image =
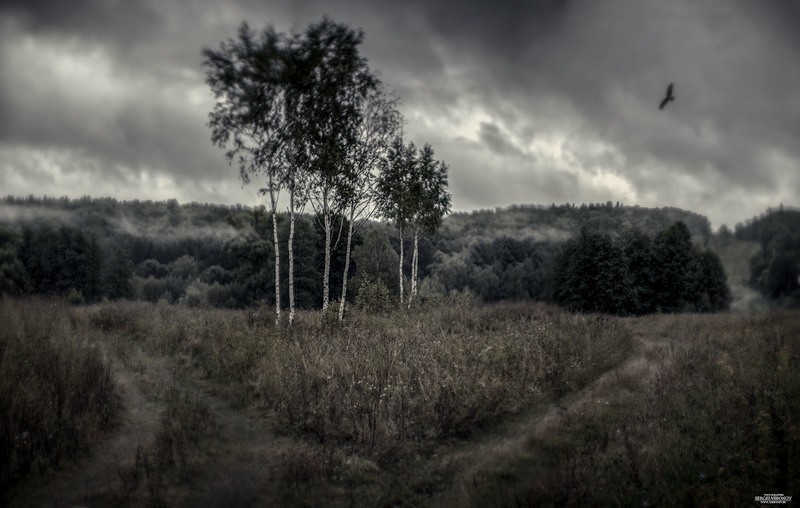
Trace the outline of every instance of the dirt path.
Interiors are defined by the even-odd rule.
[[[209,438],[203,441],[202,459],[188,472],[196,473],[193,477],[171,480],[162,486],[163,501],[169,506],[265,506],[268,500],[267,489],[271,466],[281,442],[273,433],[257,410],[234,407],[222,397],[214,394],[210,383],[176,374],[176,370],[167,358],[151,355],[136,346],[127,350],[123,360],[117,355],[108,353],[115,350],[107,341],[98,345],[112,361],[112,371],[120,393],[123,408],[118,428],[94,447],[92,455],[66,465],[63,469],[52,472],[20,492],[23,506],[50,507],[106,506],[151,504],[142,499],[120,503],[122,488],[121,473],[135,468],[137,449],[146,449],[152,445],[161,426],[162,415],[165,409],[165,392],[177,389],[208,408],[213,429]]]
[[[162,501],[168,506],[267,506],[275,504],[275,492],[272,477],[290,440],[275,435],[267,417],[252,405],[237,406],[218,394],[219,386],[214,383],[183,374],[171,359],[147,353],[134,344],[120,354],[119,345],[106,338],[99,346],[112,360],[112,369],[122,397],[123,410],[119,427],[95,447],[93,454],[49,475],[21,495],[27,500],[23,505],[48,507],[119,506],[122,489],[121,473],[134,468],[137,449],[151,447],[159,430],[166,404],[165,393],[177,389],[207,407],[213,429],[208,439],[203,441],[199,455],[183,475],[169,477],[161,487]],[[530,443],[547,437],[557,430],[564,412],[590,410],[589,405],[607,403],[608,397],[631,383],[639,383],[656,373],[669,358],[669,343],[660,339],[665,333],[666,319],[644,330],[639,320],[627,320],[637,343],[632,354],[618,366],[606,372],[589,385],[556,401],[505,421],[489,432],[470,441],[445,446],[424,468],[457,479],[442,492],[421,502],[434,506],[462,506],[469,503],[476,479],[530,454]],[[142,497],[121,504],[135,506],[151,504]]]
[[[530,443],[534,440],[539,440],[556,431],[563,414],[570,411],[584,411],[594,404],[608,404],[608,394],[631,382],[641,383],[658,373],[669,358],[669,345],[659,339],[663,334],[663,328],[645,329],[633,318],[628,323],[637,342],[634,352],[618,366],[604,373],[593,382],[580,390],[569,394],[556,401],[527,414],[510,419],[508,423],[489,435],[482,436],[472,443],[465,445],[437,459],[442,469],[447,469],[447,464],[457,464],[459,469],[456,482],[443,492],[435,496],[430,502],[430,506],[468,506],[476,479],[490,471],[499,470],[503,465],[520,460],[530,453]]]

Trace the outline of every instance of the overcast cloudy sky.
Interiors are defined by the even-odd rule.
[[[407,139],[420,145],[429,142],[450,167],[450,187],[456,211],[523,203],[604,202],[609,200],[645,206],[676,206],[708,215],[715,227],[744,220],[774,205],[800,205],[800,3],[792,1],[721,0],[603,1],[534,0],[372,2],[367,0],[287,1],[230,0],[226,2],[166,0],[4,0],[0,2],[0,195],[85,196],[257,204],[256,185],[242,186],[237,173],[211,143],[206,121],[213,102],[204,80],[201,51],[205,45],[216,49],[245,20],[257,29],[271,23],[279,31],[300,31],[326,14],[366,32],[362,50],[372,68],[401,99]],[[658,111],[668,82],[675,82],[676,101]]]

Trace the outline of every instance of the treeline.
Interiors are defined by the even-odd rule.
[[[125,298],[192,305],[239,308],[275,303],[274,241],[272,216],[261,208],[229,207],[171,204],[167,202],[117,202],[106,200],[47,200],[54,217],[64,217],[64,221],[21,218],[34,216],[24,212],[43,208],[41,202],[26,197],[25,204],[15,201],[13,214],[6,199],[6,215],[18,218],[0,229],[0,291],[6,294],[71,295],[77,301]],[[418,235],[416,261],[412,255],[403,258],[404,274],[412,274],[415,261],[420,282],[419,296],[422,302],[453,295],[467,295],[485,302],[529,299],[553,301],[574,310],[635,314],[657,311],[711,311],[724,308],[728,297],[719,260],[694,240],[686,224],[676,225],[654,232],[583,227],[576,235],[551,228],[552,237],[516,236],[516,228],[496,228],[457,250],[451,250],[452,217],[448,217],[437,233]],[[400,247],[399,230],[385,223],[370,222],[353,236],[351,261],[348,271],[352,284],[346,301],[367,306],[396,305],[399,288],[398,267]],[[319,216],[304,214],[295,218],[296,294],[297,308],[321,308],[325,234]],[[331,241],[330,298],[339,299],[345,260],[346,236],[336,234]],[[282,242],[288,237],[290,224],[287,214],[277,214],[278,236]],[[287,266],[280,267],[280,296],[288,298]],[[98,205],[107,208],[102,220],[84,221]],[[348,230],[348,220],[337,215],[334,230]],[[413,252],[414,237],[409,235],[403,242],[405,252]],[[541,226],[530,222],[527,233]],[[130,209],[146,211],[135,216]],[[504,212],[493,212],[500,220]]]
[[[583,229],[576,238],[569,240],[559,253],[554,272],[554,301],[571,310],[622,315],[633,314],[639,315],[655,312],[714,312],[726,309],[729,304],[730,296],[722,263],[716,254],[708,249],[700,248],[692,244],[691,235],[685,224],[679,222],[657,233],[653,239],[638,230],[631,230],[615,240],[610,235]]]
[[[800,307],[800,209],[786,209],[782,206],[777,210],[770,209],[764,214],[745,223],[736,225],[733,234],[736,239],[758,242],[762,248],[750,261],[751,275],[751,285],[762,292],[766,296],[781,305],[789,307]]]
[[[212,235],[194,237],[166,236],[162,237],[136,236],[117,230],[107,236],[100,235],[97,230],[79,228],[69,224],[41,220],[0,226],[0,293],[17,296],[35,294],[67,297],[75,303],[120,299],[133,299],[201,306],[240,308],[263,304],[274,304],[274,251],[272,243],[272,224],[263,210],[256,209],[243,214],[228,215],[228,221],[237,224],[238,233],[227,239]],[[319,286],[324,236],[318,224],[311,216],[301,216],[296,222],[295,252],[299,262],[296,274],[296,299],[299,308],[318,308],[321,297]],[[337,298],[344,261],[344,242],[338,241],[331,250],[333,294]],[[280,238],[288,236],[288,219],[281,214],[277,220]],[[355,252],[351,275],[359,261],[358,248],[361,243],[361,233],[354,237]],[[285,295],[289,289],[284,285],[281,292]],[[391,249],[385,237],[385,247]]]
[[[437,248],[447,253],[457,252],[477,241],[502,234],[518,237],[530,237],[537,240],[560,241],[579,232],[583,228],[594,231],[599,231],[618,236],[631,229],[652,233],[662,230],[679,221],[687,226],[695,242],[706,243],[712,236],[709,220],[700,214],[672,207],[651,208],[636,206],[627,206],[609,201],[605,203],[533,205],[512,205],[508,207],[454,213],[448,217],[438,238]]]

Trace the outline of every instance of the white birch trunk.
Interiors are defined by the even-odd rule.
[[[280,324],[281,309],[280,288],[280,264],[279,243],[277,217],[275,200],[273,199],[272,211],[273,225],[273,234],[275,258],[274,260],[275,268],[275,310],[276,314],[275,321],[276,326]]]
[[[350,259],[352,239],[354,227],[353,226],[353,211],[351,208],[350,219],[348,229],[346,247],[346,255],[343,276],[342,289],[338,316],[340,321],[342,321],[344,313],[346,301],[347,287]]]
[[[399,288],[400,304],[402,305],[404,301],[404,279],[403,275],[404,247],[403,229],[401,226],[399,229],[400,246],[399,259]]]
[[[288,277],[289,287],[288,291],[289,299],[289,325],[292,326],[295,313],[294,284],[294,268],[293,245],[295,221],[294,202],[294,192],[293,189],[290,193],[290,224],[288,242]]]
[[[323,283],[323,295],[322,308],[323,312],[327,309],[329,302],[330,276],[331,250],[331,219],[327,211],[323,212],[325,243],[324,264]]]
[[[411,306],[412,302],[415,298],[417,294],[417,277],[418,255],[418,238],[419,228],[415,226],[414,233],[414,244],[412,257],[411,278],[411,289],[408,301],[409,309]]]

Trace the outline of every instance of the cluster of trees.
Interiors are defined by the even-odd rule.
[[[404,272],[403,267],[405,230],[411,228],[413,240],[413,251],[411,265],[411,288],[408,297],[408,306],[412,303],[418,292],[419,258],[419,244],[420,232],[432,234],[439,228],[445,215],[450,211],[450,195],[446,192],[448,167],[445,163],[434,159],[434,151],[428,143],[418,151],[412,142],[404,147],[402,139],[397,137],[388,151],[387,156],[381,163],[381,172],[377,182],[378,207],[383,216],[393,221],[398,226],[399,248],[399,302],[404,304]]]
[[[351,247],[334,239],[330,253],[331,299],[341,299],[348,247],[352,249],[347,274],[356,290],[348,292],[347,301],[365,304],[396,305],[402,284],[409,286],[412,273],[426,278],[419,297],[465,292],[487,301],[531,299],[553,301],[573,310],[631,314],[652,312],[711,311],[724,308],[729,296],[719,258],[701,247],[682,222],[650,235],[630,229],[618,235],[614,230],[593,230],[586,227],[568,241],[511,236],[512,230],[499,230],[494,237],[487,231],[463,250],[447,251],[440,246],[452,245],[452,218],[435,234],[405,235],[401,243],[399,226],[423,231],[423,209],[391,224],[370,222],[354,234]],[[76,227],[64,223],[18,222],[0,229],[0,293],[9,294],[80,295],[80,300],[127,298],[185,304],[193,306],[240,307],[275,303],[275,259],[273,222],[278,222],[278,238],[285,242],[290,232],[290,217],[286,212],[272,216],[268,210],[229,208],[224,215],[216,206],[182,205],[176,207],[156,202],[146,207],[151,215],[137,219],[118,213],[126,219],[115,224]],[[323,219],[303,213],[295,219],[295,297],[297,308],[320,308],[326,242]],[[796,246],[792,234],[764,235],[775,259]],[[161,236],[131,234],[130,230],[147,231],[147,223],[166,224],[177,214],[184,218]],[[280,299],[288,300],[288,264],[280,264]],[[195,235],[183,221],[190,217],[209,217],[198,222]],[[398,144],[410,158],[419,161],[423,152]],[[349,229],[347,217],[333,216],[343,233]],[[67,207],[81,217],[90,215],[73,201]],[[398,275],[401,251],[418,253],[403,258],[402,279]],[[39,206],[32,202],[14,211],[20,217],[25,209]],[[766,273],[777,273],[773,261]],[[236,234],[219,233],[230,226]],[[792,271],[787,282],[797,280]],[[125,211],[126,202],[116,206]]]
[[[483,301],[490,302],[505,300],[523,300],[527,299],[550,300],[552,261],[557,247],[553,243],[538,241],[528,238],[515,238],[504,235],[491,240],[478,241],[464,251],[450,256],[440,254],[439,259],[431,268],[431,285],[435,292],[450,294],[454,292],[473,294]]]
[[[688,228],[680,221],[670,227],[657,233],[654,239],[639,231],[632,230],[615,239],[608,234],[584,229],[574,238],[565,243],[556,261],[553,282],[553,297],[556,302],[571,310],[625,315],[655,312],[679,312],[683,311],[714,312],[727,308],[730,298],[724,270],[718,256],[710,250],[694,246]]]
[[[224,150],[229,162],[238,166],[241,180],[263,179],[262,195],[268,195],[272,219],[276,323],[281,320],[281,247],[278,224],[279,193],[287,192],[289,228],[286,244],[287,260],[289,324],[293,321],[296,302],[295,253],[296,219],[309,203],[320,221],[324,242],[322,254],[322,309],[326,310],[331,300],[331,251],[337,246],[333,234],[345,230],[345,253],[338,319],[343,317],[353,237],[358,227],[378,210],[397,223],[401,233],[408,223],[417,228],[433,229],[449,209],[446,165],[432,159],[433,152],[427,144],[421,153],[409,157],[404,146],[400,163],[392,147],[403,146],[400,128],[402,121],[395,101],[369,69],[358,49],[364,34],[325,18],[299,34],[282,34],[269,27],[257,34],[243,23],[236,38],[222,43],[220,49],[204,49],[206,80],[217,100],[209,120],[213,142]],[[402,299],[402,255],[399,261]],[[415,268],[412,262],[412,281],[416,281]],[[399,200],[400,192],[410,197]]]
[[[786,209],[782,206],[776,210],[768,210],[767,213],[744,224],[736,224],[734,235],[737,239],[759,242],[761,250],[750,260],[751,274],[751,285],[759,290],[767,297],[788,306],[800,306],[800,210]]]
[[[57,226],[41,223],[14,229],[0,225],[0,294],[21,295],[31,293],[47,295],[68,295],[77,302],[94,301],[103,298],[123,298],[131,296],[130,281],[134,267],[125,251],[117,247],[110,247],[104,251],[94,235],[65,225]]]

